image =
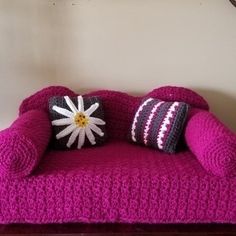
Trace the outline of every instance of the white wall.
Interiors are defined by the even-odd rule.
[[[236,9],[226,0],[95,0],[0,0],[0,128],[6,127],[16,116],[18,106],[21,100],[35,91],[45,86],[59,84],[68,86],[77,91],[103,88],[144,93],[155,87],[169,84],[189,87],[197,90],[209,100],[213,110],[227,125],[236,130]]]

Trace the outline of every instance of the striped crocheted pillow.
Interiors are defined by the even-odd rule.
[[[176,149],[178,143],[185,123],[188,111],[189,106],[185,103],[181,102],[165,102],[157,99],[151,98],[146,98],[141,104],[135,114],[129,135],[129,139],[139,144],[143,144],[169,153],[175,153]]]

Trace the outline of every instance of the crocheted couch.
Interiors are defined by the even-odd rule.
[[[164,87],[156,89],[144,96],[157,98],[168,101],[184,101],[191,105],[190,111],[184,135],[188,147],[174,155],[166,154],[153,149],[143,147],[126,142],[127,133],[135,112],[143,97],[134,97],[120,92],[110,91],[99,91],[89,94],[100,96],[105,110],[107,127],[110,138],[107,143],[100,147],[66,151],[55,151],[50,148],[51,126],[48,116],[48,99],[52,96],[76,96],[74,92],[64,87],[50,87],[40,91],[24,100],[20,107],[20,114],[16,121],[7,129],[0,132],[0,223],[21,223],[28,222],[32,223],[95,222],[158,223],[204,223],[215,222],[236,223],[236,178],[232,177],[236,174],[236,136],[229,130],[208,111],[208,104],[202,97],[189,89],[174,87]]]

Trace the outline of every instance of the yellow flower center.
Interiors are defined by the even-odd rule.
[[[75,124],[79,127],[84,127],[88,124],[89,120],[85,114],[81,112],[77,113],[74,117],[74,120]]]

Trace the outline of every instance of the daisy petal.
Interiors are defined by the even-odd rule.
[[[105,125],[106,124],[105,121],[104,121],[101,119],[94,117],[89,117],[89,121],[94,124],[97,125]]]
[[[99,107],[99,103],[94,103],[96,104],[91,105],[84,113],[88,116],[89,116]]]
[[[56,135],[57,140],[58,139],[62,138],[66,136],[72,132],[74,131],[74,130],[77,126],[75,124],[71,124],[71,125],[64,129],[59,133]]]
[[[89,126],[91,130],[92,130],[100,136],[104,136],[104,134],[100,128],[95,125],[91,123],[87,126]]]
[[[52,123],[52,125],[59,126],[65,125],[69,125],[73,123],[73,120],[70,118],[63,118],[61,119],[54,120],[50,123]]]
[[[80,112],[84,112],[84,106],[83,97],[82,96],[78,96],[78,111]]]
[[[73,116],[74,116],[74,114],[66,109],[59,107],[55,105],[52,107],[53,110],[60,114],[65,116],[69,118]]]
[[[95,145],[96,143],[95,138],[90,128],[88,126],[85,128],[85,132],[87,137],[92,145]]]
[[[67,104],[70,108],[73,113],[76,114],[78,111],[74,104],[68,96],[65,96],[64,98]]]
[[[74,143],[76,139],[79,134],[80,130],[80,128],[76,128],[72,133],[67,143],[67,147],[70,148],[71,146],[72,144],[73,146],[73,142]]]
[[[85,130],[83,127],[80,131],[79,135],[78,144],[77,148],[80,149],[82,149],[80,148],[84,145],[85,139]]]

